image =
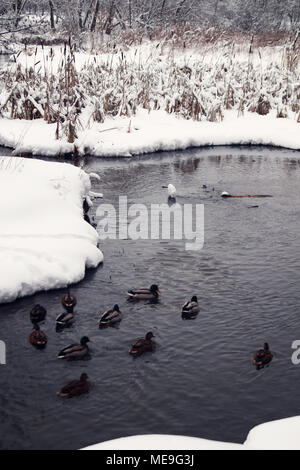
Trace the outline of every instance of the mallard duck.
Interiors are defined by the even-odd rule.
[[[30,335],[29,340],[31,345],[36,347],[37,348],[41,349],[45,347],[47,343],[48,340],[46,334],[42,331],[40,329],[39,325],[36,323],[34,323],[33,330]]]
[[[129,351],[130,354],[136,357],[142,354],[147,351],[153,351],[154,349],[154,343],[151,341],[154,336],[152,332],[148,332],[145,337],[146,338],[141,338],[136,341],[131,347]]]
[[[30,318],[33,324],[34,323],[38,323],[44,321],[47,312],[45,308],[42,306],[38,304],[34,306],[30,313]]]
[[[72,344],[68,346],[61,351],[59,353],[57,357],[59,359],[63,359],[67,360],[74,359],[79,359],[84,357],[89,353],[89,349],[87,343],[93,343],[87,336],[81,338],[80,344]]]
[[[81,395],[85,393],[89,392],[90,385],[88,381],[89,379],[88,375],[85,373],[83,373],[80,378],[79,380],[74,380],[69,383],[62,388],[60,392],[57,393],[57,397],[58,396],[62,398],[72,398],[72,397]]]
[[[57,330],[65,328],[71,326],[75,321],[74,315],[72,313],[64,312],[60,314],[59,314],[56,319],[56,326]]]
[[[273,355],[270,350],[269,347],[268,343],[264,343],[264,348],[259,350],[254,354],[253,361],[254,365],[258,368],[263,368],[263,367],[271,362],[273,358]]]
[[[200,307],[198,303],[198,300],[196,296],[193,296],[191,300],[192,301],[188,301],[183,305],[182,310],[182,315],[185,316],[190,316],[190,317],[194,316],[198,314],[200,310]]]
[[[119,311],[119,306],[116,304],[113,308],[105,312],[102,316],[100,320],[99,327],[101,329],[109,327],[114,325],[122,320],[122,314],[120,310]]]
[[[126,293],[130,299],[141,300],[157,300],[159,297],[160,292],[159,287],[155,284],[150,287],[150,289],[136,289],[130,290]]]
[[[66,310],[69,313],[73,313],[73,311],[77,303],[77,300],[75,296],[73,295],[68,291],[68,293],[67,294],[63,296],[61,301],[63,306]]]

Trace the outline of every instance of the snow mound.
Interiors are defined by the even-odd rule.
[[[213,441],[197,438],[167,435],[145,435],[128,437],[110,441],[83,449],[84,450],[279,450],[300,450],[300,416],[276,421],[263,424],[256,427],[251,430],[244,444],[237,444]]]
[[[97,248],[98,238],[97,232],[83,219],[82,202],[84,196],[88,194],[91,186],[89,176],[81,170],[69,164],[47,162],[13,157],[0,157],[0,214],[2,222],[0,226],[0,303],[11,302],[17,298],[32,294],[38,291],[64,287],[84,278],[86,268],[96,267],[104,259],[101,251]]]

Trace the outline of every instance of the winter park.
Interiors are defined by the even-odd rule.
[[[300,361],[300,61],[300,0],[70,0],[2,0],[0,6],[0,409],[0,450],[121,450],[166,449],[209,450],[300,449]]]

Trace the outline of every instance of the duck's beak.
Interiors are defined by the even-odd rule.
[[[88,342],[93,344],[95,342],[92,340],[88,340],[90,341]]]
[[[157,292],[160,294],[161,294],[161,292],[159,288]]]

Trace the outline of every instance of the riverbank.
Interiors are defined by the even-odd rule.
[[[126,157],[162,151],[183,150],[193,147],[235,145],[262,145],[280,147],[296,150],[300,150],[300,124],[292,119],[277,119],[275,115],[263,116],[247,112],[243,117],[238,117],[236,111],[227,111],[222,122],[196,122],[190,121],[170,115],[163,111],[154,111],[150,113],[141,109],[133,118],[122,117],[107,119],[103,124],[95,123],[88,129],[78,132],[78,137],[73,144],[67,142],[67,139],[55,140],[56,124],[48,124],[42,119],[33,121],[0,119],[0,145],[15,149],[14,153],[18,155],[26,155],[54,157],[71,154],[77,153],[81,155],[91,155],[97,157]]]
[[[199,49],[174,46],[171,41],[147,41],[135,46],[115,46],[108,52],[97,53],[77,52],[71,47],[28,47],[5,69],[0,72],[0,144],[14,149],[16,154],[52,156],[71,154],[102,156],[129,156],[165,150],[181,150],[191,147],[241,144],[270,145],[300,150],[300,107],[299,103],[300,77],[297,43],[296,39],[284,46],[254,48],[253,43],[229,44],[218,42],[200,45]]]
[[[95,268],[104,259],[101,251],[97,248],[98,238],[97,232],[83,218],[82,203],[84,196],[89,193],[91,185],[89,175],[72,165],[19,158],[0,157],[0,214],[1,218],[0,237],[1,254],[0,271],[0,303],[11,302],[18,298],[33,294],[39,291],[65,287],[84,278],[86,268]]]

